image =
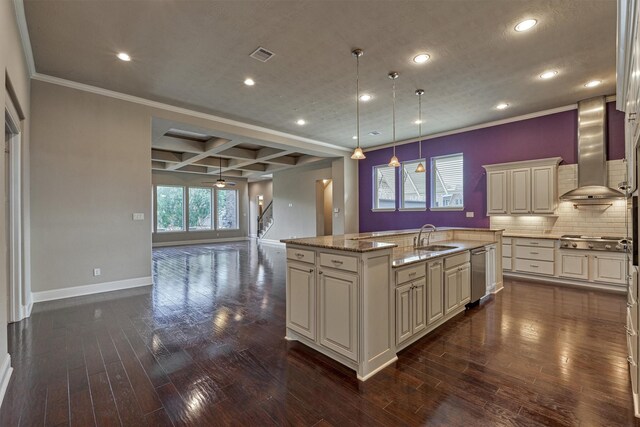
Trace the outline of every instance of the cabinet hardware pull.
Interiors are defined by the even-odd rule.
[[[530,242],[530,244],[534,245],[538,245],[540,243],[538,242]]]
[[[538,265],[530,264],[530,267],[536,268],[540,267]]]
[[[628,335],[633,336],[636,334],[627,326],[625,326],[625,329]]]
[[[302,253],[297,253],[294,255],[298,258],[303,258],[304,256],[304,254]]]
[[[343,264],[343,261],[333,259],[333,260],[330,261],[334,263],[334,264],[341,265]]]
[[[629,357],[628,355],[627,360],[629,364],[634,364],[633,361],[632,357],[630,355]]]
[[[540,253],[537,252],[531,252],[529,253],[536,255]]]
[[[315,271],[312,269],[310,269],[309,272],[312,273]]]
[[[629,122],[634,121],[636,118],[636,113],[630,113],[628,119]]]
[[[409,272],[409,277],[414,277],[416,274],[416,272],[411,272],[410,274]]]
[[[319,271],[319,275],[323,274],[323,271]]]
[[[633,307],[633,303],[631,303],[627,302],[627,306],[628,308],[632,308]]]

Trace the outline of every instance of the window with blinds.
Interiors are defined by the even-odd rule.
[[[464,207],[463,188],[463,153],[458,154],[436,157],[431,158],[431,208],[438,209],[461,209]]]
[[[402,164],[402,180],[401,184],[402,190],[402,195],[401,208],[407,210],[414,209],[418,209],[422,210],[426,209],[426,173],[417,173],[416,169],[419,163],[426,163],[424,158],[412,161],[404,162]]]
[[[373,210],[395,210],[396,206],[396,175],[395,170],[396,168],[384,165],[385,166],[377,166],[373,168],[374,187],[373,192]]]

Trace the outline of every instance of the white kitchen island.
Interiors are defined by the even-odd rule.
[[[283,240],[287,247],[286,304],[286,339],[298,341],[355,370],[360,380],[365,380],[380,370],[397,360],[397,352],[418,340],[439,326],[462,312],[470,299],[470,250],[487,246],[487,292],[498,292],[502,287],[502,230],[455,228],[440,228],[430,235],[431,242],[455,247],[446,251],[426,251],[413,248],[413,240],[419,230],[408,230]]]

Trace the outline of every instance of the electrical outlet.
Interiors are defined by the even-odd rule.
[[[474,216],[474,212],[466,212],[466,217],[469,218],[473,218]]]
[[[133,220],[144,220],[144,213],[133,213]]]
[[[99,268],[94,268],[93,273],[94,276],[100,276],[101,274],[101,269]]]

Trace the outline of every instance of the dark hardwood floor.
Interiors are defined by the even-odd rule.
[[[31,318],[9,326],[10,351],[15,370],[0,412],[1,426],[72,425],[151,425],[236,425],[240,426],[289,425],[347,426],[352,425],[522,425],[634,425],[624,330],[625,296],[522,282],[507,282],[504,291],[475,308],[464,313],[400,354],[398,362],[364,383],[358,382],[353,372],[302,345],[284,341],[285,305],[285,264],[284,249],[242,242],[230,244],[154,249],[153,272],[155,286],[35,305]]]

